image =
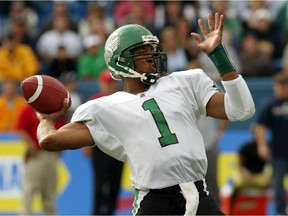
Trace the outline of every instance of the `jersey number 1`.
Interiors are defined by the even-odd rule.
[[[161,135],[162,136],[158,138],[159,141],[161,146],[163,147],[174,144],[178,143],[178,141],[175,133],[171,133],[169,127],[165,118],[156,101],[152,98],[152,99],[145,101],[142,106],[145,111],[147,110],[150,111]]]

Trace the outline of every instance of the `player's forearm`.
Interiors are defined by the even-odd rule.
[[[47,119],[41,119],[41,120],[38,126],[37,133],[37,139],[38,137],[39,144],[43,150],[44,149],[50,151],[58,151],[58,149],[53,149],[51,145],[54,144],[50,141],[49,136],[50,135],[56,132],[55,124],[51,121]],[[59,150],[61,150],[60,148]]]
[[[226,92],[225,95],[224,101],[225,109],[227,116],[230,121],[241,121],[246,120],[253,116],[255,112],[255,107],[253,99],[249,89],[246,83],[242,77],[243,76],[239,75],[238,78],[232,80],[226,81],[222,81],[222,83]]]
[[[226,114],[229,120],[234,121],[242,121],[248,119],[254,115],[255,111],[255,107],[254,102],[249,89],[246,83],[242,77],[236,72],[236,68],[233,63],[226,50],[224,45],[220,44],[211,52],[207,54],[217,69],[221,77],[223,86],[224,86],[226,92],[224,102]]]
[[[40,123],[38,127],[37,134],[39,143],[42,149],[49,151],[59,151],[71,149],[77,149],[88,146],[92,146],[95,144],[90,132],[86,125],[82,122],[72,123],[67,124],[57,130],[55,129],[55,125],[51,119],[41,119]]]
[[[236,72],[236,68],[233,62],[225,48],[224,44],[219,44],[214,50],[207,54],[210,59],[217,69],[220,75],[222,80],[225,81],[236,79],[238,77],[238,73]]]

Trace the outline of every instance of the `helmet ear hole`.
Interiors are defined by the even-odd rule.
[[[124,67],[128,67],[132,69],[133,71],[135,68],[135,66],[134,61],[131,55],[131,57],[126,57],[128,58],[120,56],[116,61],[116,64],[118,64]]]

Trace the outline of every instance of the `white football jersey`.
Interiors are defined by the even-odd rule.
[[[200,180],[204,178],[207,167],[207,161],[202,136],[198,128],[198,120],[201,115],[206,115],[206,105],[212,95],[218,91],[213,81],[200,69],[195,69],[181,72],[176,72],[161,78],[145,92],[136,95],[125,92],[118,92],[111,95],[90,101],[80,106],[75,112],[72,118],[71,122],[84,122],[88,127],[96,145],[104,152],[117,159],[128,163],[131,170],[131,178],[134,187],[142,190],[163,188],[185,182]]]

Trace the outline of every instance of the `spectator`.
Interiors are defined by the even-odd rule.
[[[288,155],[288,112],[287,114],[288,106],[288,74],[279,72],[275,75],[274,80],[274,97],[268,100],[266,104],[262,106],[258,116],[255,132],[258,153],[262,160],[270,162],[272,166],[273,172],[272,181],[274,194],[274,198],[276,210],[277,215],[287,215],[286,208],[286,191],[283,184],[284,177],[288,172],[288,165],[287,161]],[[268,133],[272,134],[271,135],[271,139],[268,138]]]
[[[99,84],[100,90],[99,92],[93,95],[88,99],[91,100],[112,94],[120,90],[120,86],[119,82],[113,79],[109,73],[109,71],[107,70],[103,70],[100,75],[98,81],[99,79]]]
[[[154,21],[155,13],[155,5],[154,1],[148,0],[146,1],[116,1],[116,3],[114,11],[114,18],[117,27],[121,26],[125,23],[125,19],[130,15],[133,9],[132,8],[136,5],[142,4],[142,8],[143,7],[145,12],[145,16],[144,20],[147,20],[149,24],[153,19]]]
[[[265,167],[265,161],[261,158],[259,156],[257,152],[257,144],[255,139],[255,135],[254,134],[252,139],[246,142],[244,142],[239,150],[239,171],[235,176],[235,186],[238,191],[242,189],[244,189],[250,187],[260,188],[266,190],[269,188],[271,181],[271,174],[270,170]]]
[[[48,19],[42,24],[39,35],[41,36],[43,33],[52,30],[54,27],[54,20],[58,18],[59,17],[63,17],[67,19],[68,25],[68,29],[75,32],[76,34],[78,31],[78,27],[76,21],[71,18],[68,7],[67,2],[63,1],[54,1],[52,6],[52,10],[50,15]]]
[[[183,17],[183,2],[181,1],[169,1],[165,2],[161,2],[161,4],[158,4],[156,10],[155,18],[155,22],[156,34],[159,35],[160,35],[164,28],[170,26],[175,27],[178,22],[179,18]]]
[[[288,6],[288,2],[286,1],[281,1],[281,5],[282,4],[278,10],[276,15],[275,22],[276,25],[279,26],[279,29],[281,33],[283,44],[287,44],[288,42],[287,35],[288,37],[288,27],[286,23],[287,23]]]
[[[151,19],[146,19],[147,13],[145,6],[145,1],[131,1],[130,6],[130,13],[126,15],[123,19],[122,23],[119,25],[130,24],[138,24],[143,26],[151,30],[151,32],[155,32],[154,25],[154,21]]]
[[[107,68],[104,57],[104,49],[102,45],[101,44],[101,40],[99,36],[97,35],[90,35],[83,40],[83,45],[85,49],[85,52],[81,54],[77,62],[78,66],[77,72],[78,71],[79,78],[88,79],[95,78],[97,79],[100,74],[103,70]]]
[[[237,52],[239,48],[239,44],[242,39],[243,31],[242,24],[240,20],[233,14],[229,13],[229,9],[230,10],[232,6],[232,2],[231,1],[215,0],[216,1],[211,1],[212,10],[211,12],[212,14],[216,12],[225,15],[225,22],[224,29],[225,29],[231,33],[231,45]]]
[[[21,211],[21,215],[33,215],[32,206],[32,202],[35,195],[39,193],[41,198],[43,211],[43,215],[56,215],[56,200],[57,196],[56,192],[57,186],[57,164],[59,156],[59,152],[51,152],[43,151],[40,147],[38,142],[36,133],[39,122],[36,113],[30,105],[26,105],[20,114],[17,123],[17,129],[21,135],[22,139],[24,140],[27,145],[26,152],[24,158],[24,170],[23,189],[23,202]],[[57,129],[58,128],[63,125],[63,120],[59,120],[56,125]]]
[[[34,35],[30,33],[28,27],[27,29],[27,24],[24,19],[20,18],[13,18],[15,19],[11,20],[9,32],[15,36],[15,38],[18,42],[19,43],[25,44],[29,46],[33,49],[34,53],[36,51],[35,44],[35,35]]]
[[[286,44],[284,48],[284,50],[282,56],[282,66],[281,66],[283,71],[288,74],[288,44]]]
[[[57,57],[57,54],[59,46],[64,46],[66,49],[68,58],[77,59],[81,53],[82,51],[82,45],[80,36],[76,33],[70,30],[69,29],[68,19],[65,17],[59,16],[61,17],[55,17],[55,19],[53,19],[53,29],[47,31],[41,35],[37,42],[37,50],[40,57],[42,61],[46,63],[50,63],[52,59]]]
[[[26,78],[39,72],[40,64],[35,53],[34,52],[31,47],[25,44],[18,43],[17,39],[16,39],[15,35],[9,34],[4,38],[3,43],[0,49],[0,80],[10,79],[14,79],[15,81],[19,82]]]
[[[199,52],[196,46],[195,39],[191,37],[192,28],[191,27],[189,22],[187,18],[183,17],[180,17],[176,25],[177,40],[180,47],[184,48],[188,62],[188,68],[195,68],[200,67],[198,59],[198,54]]]
[[[27,30],[28,35],[33,38],[37,35],[38,31],[37,25],[38,23],[38,19],[37,15],[29,1],[12,1],[9,5],[9,16],[7,20],[6,18],[3,24],[3,31],[4,35],[11,31],[10,28],[12,24],[15,20],[21,20],[25,23]]]
[[[59,0],[55,1],[30,1],[30,3],[36,12],[38,16],[39,21],[38,23],[38,27],[41,31],[40,35],[44,32],[53,28],[53,21],[54,17],[58,17],[62,16],[68,18],[70,26],[72,31],[77,32],[78,27],[77,24],[85,15],[89,1],[66,1],[62,0],[58,1]],[[43,29],[46,28],[45,30]]]
[[[167,54],[167,60],[168,58],[167,67],[168,72],[172,72],[184,70],[188,68],[188,58],[186,54],[185,48],[181,47],[178,43],[177,37],[177,33],[175,27],[170,26],[165,28],[164,28],[161,34],[161,39],[163,43],[163,49]]]
[[[16,127],[17,121],[21,112],[25,106],[26,104],[25,100],[19,95],[17,91],[18,90],[16,81],[15,80],[9,79],[2,81],[2,86],[0,98],[0,131],[3,132],[15,131]]]
[[[182,17],[183,15],[183,2],[181,1],[167,1],[157,5],[159,7],[163,7],[164,10],[160,10],[162,11],[161,16],[162,20],[155,20],[156,21],[156,25],[158,29],[162,29],[168,26],[174,26],[177,24],[178,18]],[[158,12],[160,12],[159,10]],[[160,15],[159,13],[158,15]],[[161,21],[161,23],[159,22]]]
[[[259,41],[259,47],[262,51],[267,53],[267,54],[271,55],[273,62],[273,70],[276,72],[281,71],[280,60],[284,47],[283,42],[281,39],[281,33],[278,26],[275,25],[273,17],[271,13],[268,9],[262,8],[260,8],[255,11],[252,15],[251,19],[254,21],[252,25],[246,30],[248,31],[252,31],[255,35]]]
[[[243,30],[244,32],[248,30],[246,29],[249,28],[253,25],[254,25],[255,20],[252,19],[252,16],[256,10],[263,8],[267,8],[269,7],[269,3],[267,1],[263,1],[247,0],[249,1],[237,2],[237,3],[239,7],[238,7],[240,11],[238,13],[241,20],[243,24]]]
[[[105,24],[105,20],[101,19],[97,19],[99,18],[92,20],[91,25],[91,34],[89,35],[98,35],[96,36],[100,37],[100,45],[104,47],[106,39],[107,39],[107,30]],[[89,36],[88,34],[87,38]]]
[[[238,151],[238,161],[236,171],[233,175],[231,179],[221,189],[222,195],[225,196],[229,195],[229,207],[226,203],[227,212],[225,213],[236,215],[240,211],[236,209],[243,209],[239,206],[243,206],[240,203],[236,204],[238,199],[244,194],[244,197],[248,193],[257,194],[265,196],[267,191],[271,185],[271,180],[272,172],[271,167],[267,166],[264,160],[260,158],[257,152],[257,146],[255,136],[255,127],[252,123],[251,129],[252,135],[252,139],[244,142],[240,147]],[[230,194],[224,194],[229,191],[225,191],[225,186],[227,190],[227,186],[231,188]],[[254,207],[245,209],[247,215],[250,209],[252,215],[252,213]],[[260,209],[256,211],[261,211]],[[253,197],[250,198],[254,199]],[[255,215],[255,209],[254,212]]]
[[[68,57],[67,54],[66,48],[63,46],[59,46],[58,48],[57,57],[52,59],[52,60],[49,67],[50,68],[49,71],[48,75],[49,75],[58,79],[61,77],[61,74],[67,72],[72,71],[76,71],[76,60]]]
[[[91,148],[87,147],[83,149],[86,156],[92,157],[92,161],[94,180],[94,194],[93,211],[93,215],[114,215],[117,205],[117,198],[120,190],[123,165],[123,162],[117,160],[113,158],[102,152],[97,146]],[[109,71],[104,70],[99,77],[100,92],[95,94],[91,96],[90,100],[98,98],[112,94],[120,90],[119,83],[111,77]]]
[[[256,77],[257,76],[261,77],[266,76],[273,76],[274,73],[273,68],[273,63],[272,56],[262,50],[259,46],[259,41],[255,35],[251,32],[252,33],[247,33],[244,37],[242,42],[241,45],[239,53],[239,58],[242,69],[241,74],[245,77],[252,76]],[[253,61],[250,60],[253,59]]]
[[[102,19],[104,27],[105,31],[105,36],[103,39],[103,44],[106,39],[106,34],[109,34],[114,30],[115,26],[114,21],[113,19],[106,16],[105,15],[105,10],[100,4],[94,3],[88,7],[87,12],[87,16],[80,20],[80,21],[78,25],[78,30],[79,34],[83,39],[91,34],[96,33],[98,32],[92,32],[96,29],[93,29],[95,23],[100,22]]]
[[[189,23],[191,29],[195,32],[199,32],[198,20],[200,17],[200,2],[198,1],[184,1],[183,4],[184,2],[183,12],[185,19],[187,19]]]

